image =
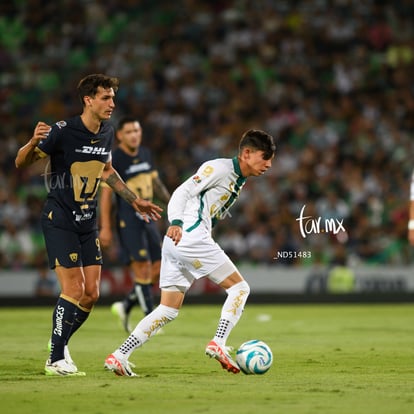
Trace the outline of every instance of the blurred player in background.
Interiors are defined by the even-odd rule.
[[[68,348],[69,339],[86,320],[99,296],[99,288],[102,258],[98,236],[96,214],[97,194],[100,180],[104,181],[148,221],[148,215],[155,219],[160,218],[160,208],[149,201],[140,198],[128,188],[113,167],[111,161],[111,152],[114,136],[114,128],[105,121],[110,118],[115,107],[114,99],[119,83],[118,79],[100,74],[93,74],[85,77],[79,83],[77,89],[83,108],[82,114],[50,126],[43,122],[38,122],[28,143],[19,149],[15,162],[17,167],[25,167],[42,158],[50,157],[51,172],[48,196],[42,214],[41,220],[50,267],[55,270],[60,286],[61,292],[53,313],[50,356],[45,365],[45,375],[67,376],[72,375],[86,375],[78,370],[71,357]]]
[[[206,277],[223,288],[227,294],[222,310],[215,336],[206,346],[206,354],[218,360],[224,369],[230,372],[237,373],[241,370],[230,355],[226,342],[230,333],[240,318],[250,291],[249,286],[230,259],[211,236],[212,228],[217,221],[226,217],[230,208],[237,199],[248,176],[261,176],[271,167],[274,156],[275,146],[273,138],[265,132],[258,130],[249,130],[244,133],[240,141],[238,156],[231,159],[217,159],[205,162],[196,173],[177,188],[172,195],[168,207],[168,217],[170,224],[163,242],[160,279],[161,303],[155,310],[142,319],[122,345],[106,358],[104,367],[121,376],[135,376],[128,360],[134,350],[142,346],[162,327],[176,318],[182,305],[185,294],[195,280]]]
[[[409,215],[408,228],[408,237],[410,244],[414,246],[414,170],[411,177],[410,194]]]
[[[112,306],[112,312],[119,317],[126,331],[130,334],[129,320],[130,312],[135,304],[139,304],[145,315],[152,313],[153,306],[152,284],[158,282],[161,262],[161,237],[157,224],[151,220],[147,222],[126,202],[118,195],[116,195],[116,225],[121,246],[121,253],[124,261],[130,268],[134,277],[134,286],[123,301],[115,302]],[[152,155],[148,147],[142,146],[142,129],[138,119],[131,117],[125,117],[119,121],[116,134],[119,144],[118,148],[113,151],[112,164],[129,187],[143,199],[152,201],[154,194],[163,202],[167,204],[171,196],[159,177],[158,172],[153,166]],[[100,240],[103,248],[109,247],[113,241],[112,226],[112,199],[113,191],[107,184],[103,183],[101,192],[100,205]]]

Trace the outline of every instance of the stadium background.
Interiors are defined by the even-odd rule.
[[[0,291],[3,297],[35,293],[33,284],[41,275],[54,279],[45,269],[45,255],[39,222],[40,212],[46,192],[42,163],[22,171],[14,169],[14,160],[18,147],[26,142],[38,120],[54,122],[80,112],[75,86],[80,78],[89,73],[101,72],[121,78],[113,121],[125,114],[137,115],[144,129],[144,143],[152,148],[161,177],[171,191],[205,159],[232,156],[242,132],[250,127],[265,129],[277,138],[277,154],[273,169],[264,178],[250,180],[230,216],[217,227],[216,238],[235,261],[252,273],[253,289],[275,292],[293,271],[291,281],[311,274],[296,293],[329,290],[328,276],[339,269],[339,285],[332,290],[361,291],[402,293],[413,292],[412,268],[413,250],[407,243],[408,198],[410,177],[413,167],[414,96],[413,92],[414,33],[412,1],[336,0],[294,1],[126,1],[72,0],[49,2],[20,0],[0,4],[0,141],[3,147],[0,156]],[[343,220],[346,232],[301,236],[297,220],[304,205],[308,216]],[[124,278],[117,259],[118,247],[116,243],[105,259],[105,272]],[[274,259],[278,252],[293,252],[296,257]],[[310,257],[298,257],[297,252],[311,252]],[[255,287],[255,273],[264,282]],[[104,286],[104,293],[116,293]]]

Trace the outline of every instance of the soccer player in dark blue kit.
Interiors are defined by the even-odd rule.
[[[50,267],[55,269],[61,290],[52,318],[51,351],[45,366],[45,375],[65,376],[86,374],[78,370],[69,353],[68,344],[70,338],[85,322],[98,298],[102,261],[96,218],[97,193],[101,179],[105,182],[147,220],[160,218],[161,208],[149,201],[141,198],[128,188],[111,164],[111,150],[114,138],[114,130],[112,125],[106,121],[110,118],[115,107],[114,99],[119,83],[118,79],[101,74],[93,74],[85,77],[79,83],[77,89],[83,108],[82,114],[50,126],[43,122],[38,122],[28,143],[19,149],[15,162],[17,167],[25,167],[42,158],[49,156],[51,170],[48,196],[42,214],[41,220]]]
[[[139,304],[145,315],[149,314],[153,309],[152,283],[158,282],[161,262],[161,236],[157,225],[152,219],[148,222],[118,195],[116,195],[116,226],[119,236],[121,247],[121,254],[124,263],[130,267],[134,278],[134,287],[126,296],[123,301],[115,302],[112,306],[112,312],[119,317],[126,331],[130,333],[129,320],[130,312],[135,304]],[[116,134],[119,146],[112,153],[112,164],[129,188],[138,194],[141,198],[152,201],[154,194],[165,204],[169,202],[170,195],[153,164],[152,155],[150,149],[142,145],[142,129],[138,120],[133,117],[124,117],[118,123]],[[113,241],[112,226],[112,199],[113,191],[106,183],[102,183],[100,202],[99,208],[101,229],[99,234],[102,247],[109,247]]]

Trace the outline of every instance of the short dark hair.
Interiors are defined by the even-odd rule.
[[[109,76],[102,74],[90,74],[80,80],[77,89],[80,100],[83,106],[85,105],[84,100],[84,96],[89,96],[94,97],[96,94],[99,86],[105,89],[109,89],[111,88],[116,92],[119,86],[119,82],[118,78]]]
[[[242,137],[240,141],[239,148],[240,153],[243,148],[247,147],[256,150],[263,151],[264,153],[263,158],[266,160],[270,159],[274,155],[276,148],[273,137],[269,134],[262,130],[250,129],[245,132]]]
[[[121,118],[118,122],[117,127],[117,131],[121,130],[124,126],[125,124],[130,123],[138,122],[139,124],[139,120],[135,117],[129,115]]]

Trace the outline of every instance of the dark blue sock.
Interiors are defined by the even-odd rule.
[[[90,315],[90,310],[89,312],[84,310],[79,307],[76,307],[74,320],[73,321],[73,325],[72,329],[68,338],[68,341],[76,331],[80,328]]]
[[[147,315],[152,312],[153,308],[152,284],[146,284],[136,283],[135,286],[135,290],[138,301],[144,314]]]
[[[50,360],[53,362],[64,359],[64,347],[71,334],[74,322],[75,314],[77,307],[75,304],[61,297],[59,297],[52,316],[52,326],[51,345]]]
[[[138,303],[135,288],[134,286],[131,291],[128,294],[123,301],[123,303],[126,314],[129,314],[132,308]]]

